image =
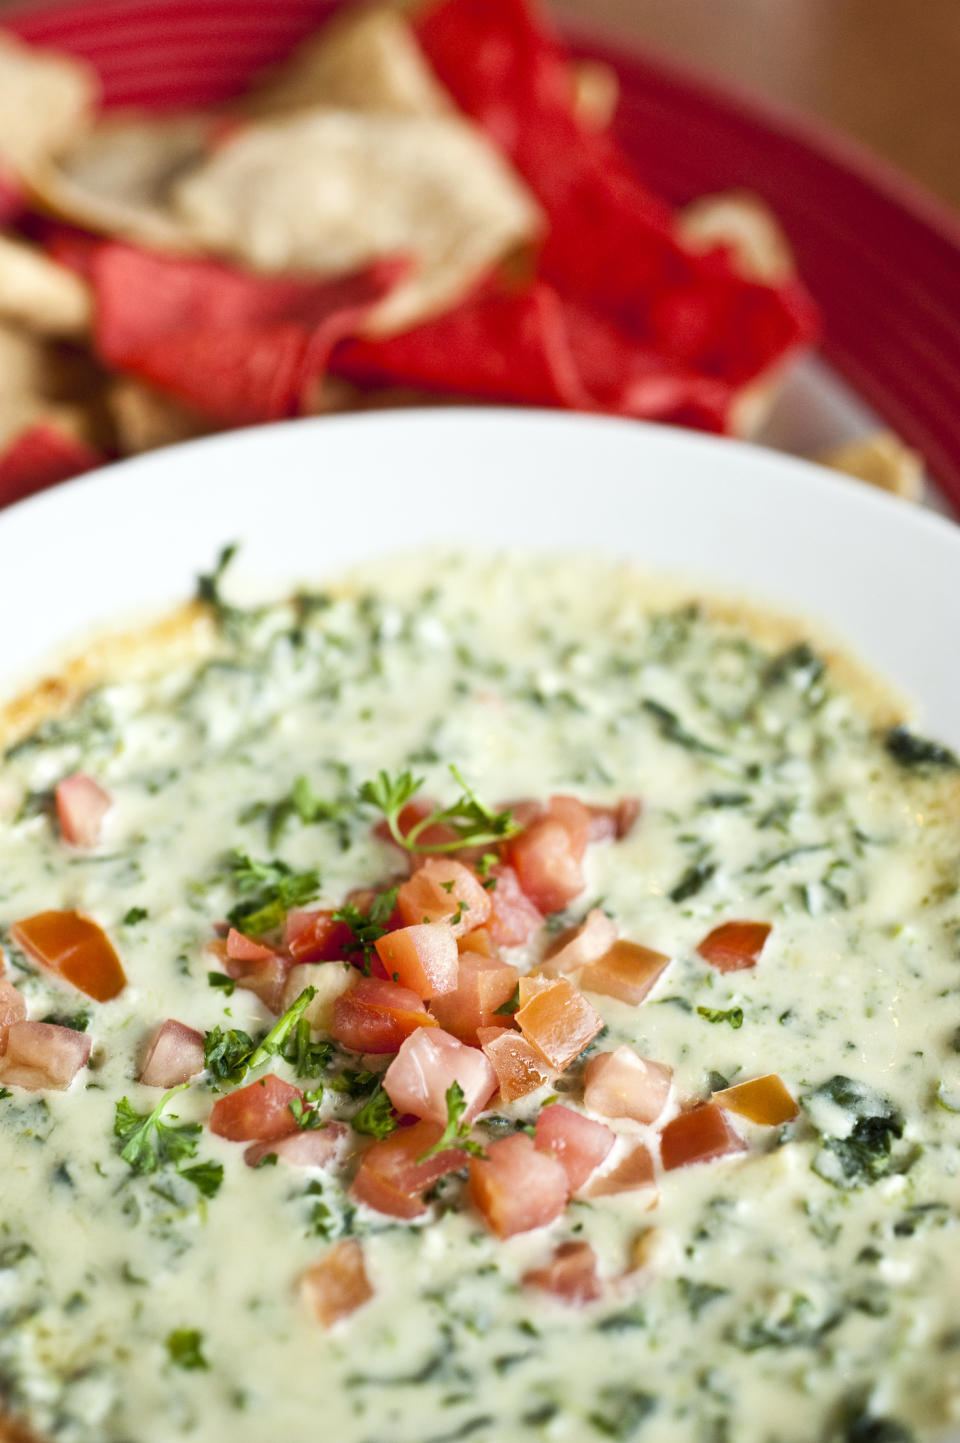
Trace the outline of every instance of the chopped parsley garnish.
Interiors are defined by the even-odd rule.
[[[122,920],[123,926],[131,926],[136,925],[150,917],[147,909],[139,906],[133,906],[127,911]]]
[[[241,932],[257,937],[273,932],[282,926],[288,912],[314,898],[320,887],[320,874],[314,869],[298,873],[281,860],[258,862],[242,851],[235,850],[228,855],[226,864],[228,879],[235,892],[246,899],[238,903],[228,914],[228,921]]]
[[[325,1125],[319,1114],[318,1108],[323,1096],[323,1090],[322,1086],[315,1089],[306,1091],[302,1098],[294,1098],[289,1105],[289,1110],[296,1120],[298,1128],[303,1131],[319,1129]]]
[[[216,1196],[222,1184],[224,1172],[222,1163],[208,1160],[179,1170],[180,1175],[192,1183],[205,1198],[211,1199]]]
[[[196,1329],[177,1329],[167,1336],[166,1345],[171,1361],[177,1366],[185,1370],[209,1369],[209,1364],[202,1352],[203,1334]]]
[[[341,843],[349,843],[348,823],[356,808],[355,799],[349,795],[330,801],[319,798],[306,775],[300,774],[294,781],[289,793],[273,802],[258,802],[241,813],[240,820],[246,824],[263,816],[266,823],[268,840],[271,848],[277,845],[290,823],[298,821],[305,827],[329,821],[341,829]]]
[[[153,1173],[168,1164],[175,1166],[195,1155],[198,1136],[201,1130],[200,1123],[191,1123],[174,1126],[163,1120],[163,1113],[170,1099],[187,1088],[189,1084],[183,1083],[164,1094],[152,1112],[145,1114],[136,1113],[126,1096],[116,1103],[114,1133],[120,1142],[120,1155],[137,1174]]]
[[[221,595],[221,583],[226,572],[238,552],[238,543],[234,542],[223,546],[211,573],[198,575],[196,586],[196,598],[210,606],[219,614],[231,610]]]
[[[395,908],[399,887],[397,886],[377,894],[366,912],[361,911],[355,904],[348,903],[333,913],[333,920],[347,925],[353,933],[358,949],[363,951],[366,973],[375,942],[389,931],[388,922]]]
[[[11,1090],[5,1087],[0,1087],[0,1100],[5,1100],[14,1095]]]
[[[236,988],[236,984],[235,980],[224,973],[216,971],[208,971],[207,978],[209,986],[223,991],[227,997],[232,996]]]
[[[319,1077],[330,1064],[334,1051],[334,1044],[328,1040],[312,1041],[310,1024],[305,1017],[301,1017],[290,1035],[282,1056],[293,1067],[297,1077]]]
[[[901,724],[890,729],[885,736],[884,745],[890,756],[903,768],[928,768],[951,769],[960,768],[960,758],[946,746],[912,732]]]
[[[743,1026],[744,1014],[742,1008],[736,1007],[724,1010],[698,1006],[697,1014],[713,1024],[727,1022],[735,1031]]]
[[[378,1084],[376,1089],[368,1100],[351,1119],[351,1124],[355,1131],[372,1136],[380,1141],[397,1129],[398,1118],[382,1085]]]
[[[420,819],[405,833],[400,828],[398,815],[423,785],[423,779],[416,779],[409,770],[393,776],[382,770],[376,778],[363,784],[359,791],[359,801],[383,811],[392,839],[406,850],[432,854],[454,852],[468,846],[493,846],[515,835],[521,828],[514,823],[511,809],[495,813],[483,804],[453,765],[448,769],[462,790],[460,795],[449,807],[439,808]],[[430,843],[419,841],[427,829],[438,826],[448,826],[455,835],[451,841]]]
[[[46,1015],[41,1019],[44,1023],[57,1025],[78,1032],[85,1033],[90,1025],[91,1013],[89,1009],[80,1009],[77,1013],[69,1014],[50,1013]]]
[[[456,1148],[478,1157],[486,1157],[484,1147],[469,1139],[470,1123],[463,1120],[463,1115],[466,1110],[466,1100],[461,1085],[455,1080],[447,1090],[445,1096],[448,1117],[445,1128],[438,1141],[416,1159],[417,1163],[422,1163],[450,1148]]]
[[[284,1053],[292,1034],[295,1039],[302,1037],[299,1028],[303,1015],[316,993],[316,988],[311,986],[304,989],[259,1043],[255,1044],[245,1031],[238,1029],[223,1030],[218,1025],[204,1035],[204,1054],[206,1067],[217,1080],[235,1085],[243,1081],[248,1072],[256,1069],[273,1056]]]
[[[513,994],[508,1000],[495,1010],[495,1015],[501,1015],[508,1016],[512,1015],[518,1010],[520,1005],[519,990],[519,984]]]

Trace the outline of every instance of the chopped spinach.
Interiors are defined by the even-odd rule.
[[[302,905],[316,896],[320,886],[320,875],[314,868],[296,874],[282,859],[259,863],[242,851],[234,850],[226,858],[226,875],[234,891],[245,899],[234,906],[228,914],[229,923],[244,933],[257,937],[273,932],[281,927],[289,911]]]
[[[657,1399],[649,1393],[623,1385],[610,1385],[600,1390],[598,1397],[598,1406],[588,1416],[588,1420],[595,1430],[603,1436],[619,1440],[629,1440],[634,1438],[645,1421],[656,1408]]]
[[[892,1156],[893,1143],[904,1134],[903,1114],[885,1097],[863,1084],[838,1074],[803,1100],[807,1115],[821,1136],[822,1146],[813,1163],[813,1170],[824,1180],[841,1189],[855,1188],[870,1184],[894,1171]]]
[[[395,1131],[398,1125],[398,1117],[391,1104],[389,1097],[380,1084],[369,1099],[350,1121],[355,1131],[381,1139]]]
[[[884,746],[889,755],[901,766],[908,769],[954,769],[960,767],[960,758],[946,746],[914,733],[901,724],[888,730],[884,739]]]
[[[744,1019],[743,1009],[739,1007],[734,1007],[724,1010],[710,1008],[702,1006],[697,1006],[697,1014],[713,1024],[727,1022],[735,1031],[742,1027]]]
[[[204,1370],[210,1367],[202,1352],[203,1336],[200,1331],[193,1329],[178,1329],[167,1335],[166,1346],[170,1359],[177,1366],[185,1370]]]
[[[670,899],[675,903],[681,903],[700,892],[712,878],[718,869],[716,862],[701,861],[692,864],[669,892]]]

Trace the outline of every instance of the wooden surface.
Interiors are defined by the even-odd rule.
[[[960,209],[960,0],[552,0],[555,14],[576,26],[651,47],[813,115],[857,138]]]

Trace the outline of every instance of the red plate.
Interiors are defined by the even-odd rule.
[[[897,172],[829,132],[663,63],[581,38],[575,49],[609,61],[621,76],[622,98],[617,124],[621,140],[650,184],[677,203],[713,190],[743,185],[763,195],[780,215],[796,249],[803,278],[824,311],[824,357],[884,419],[925,456],[933,476],[960,510],[960,220]],[[96,3],[15,10],[2,21],[28,41],[62,48],[87,58],[101,74],[107,104],[172,109],[219,103],[244,89],[253,73],[279,61],[336,7],[336,0],[100,0]]]

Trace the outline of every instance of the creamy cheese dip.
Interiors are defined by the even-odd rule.
[[[522,1443],[642,1438],[669,1443],[891,1443],[938,1437],[960,1413],[960,840],[957,781],[948,756],[886,733],[865,693],[803,643],[762,641],[752,622],[652,600],[636,575],[606,564],[431,557],[372,570],[350,587],[248,612],[223,607],[214,651],[146,680],[110,682],[9,749],[0,774],[0,943],[33,1020],[87,1014],[92,1060],[66,1093],[11,1089],[0,1100],[0,1401],[42,1437],[72,1443],[258,1443],[317,1437],[344,1443]],[[460,1177],[447,1179],[423,1222],[400,1223],[348,1202],[350,1168],[246,1167],[242,1147],[202,1130],[193,1162],[221,1162],[224,1181],[210,1199],[172,1168],[137,1176],[119,1155],[113,1120],[119,1098],[146,1114],[160,1095],[137,1081],[145,1042],[164,1018],[262,1034],[273,1020],[253,993],[208,985],[212,929],[238,901],[222,862],[230,848],[321,873],[316,906],[338,906],[350,889],[394,874],[398,853],[376,837],[356,789],[380,770],[413,769],[431,796],[449,797],[451,762],[485,800],[569,793],[595,803],[640,796],[643,818],[626,839],[589,848],[587,890],[558,926],[580,919],[600,898],[623,936],[670,955],[673,963],[640,1007],[591,996],[608,1029],[587,1054],[625,1042],[674,1069],[674,1107],[726,1084],[776,1071],[803,1106],[797,1122],[771,1129],[738,1122],[748,1153],[663,1175],[656,1207],[648,1191],[572,1204],[552,1227],[498,1241],[469,1207]],[[9,937],[16,920],[55,907],[89,914],[113,940],[129,982],[115,1000],[96,1004],[35,967]],[[361,1239],[374,1298],[328,1332],[305,1308],[296,1280],[345,1235]],[[49,789],[77,770],[94,775],[114,799],[102,843],[89,852],[64,845],[50,816]],[[567,1239],[589,1240],[598,1255],[604,1298],[579,1309],[519,1282]],[[729,917],[773,924],[757,967],[722,975],[694,951],[706,933]],[[493,1110],[501,1120],[532,1121],[549,1093],[580,1106],[582,1059],[549,1088]],[[168,1105],[179,1123],[207,1120],[215,1093],[203,1076]],[[331,807],[308,824],[282,803],[301,774]],[[326,1086],[322,1115],[348,1119],[359,1103]],[[529,967],[544,939],[508,959]],[[328,1074],[364,1064],[337,1053]],[[274,1057],[270,1070],[294,1081],[291,1065]]]

